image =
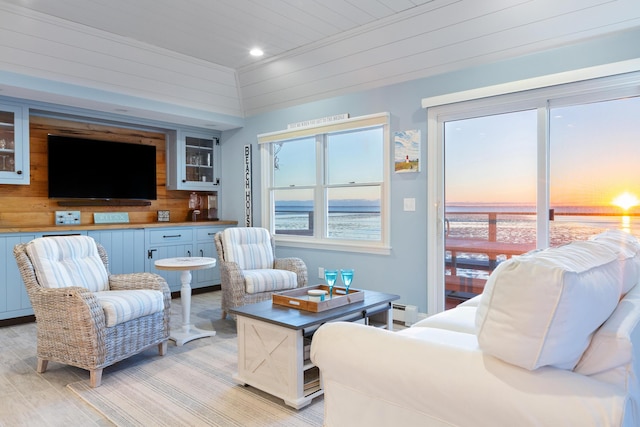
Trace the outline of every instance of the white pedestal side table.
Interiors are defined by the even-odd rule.
[[[215,336],[216,332],[200,329],[191,324],[190,320],[191,298],[191,280],[192,278],[191,271],[212,268],[216,266],[216,259],[207,257],[180,257],[176,258],[169,258],[157,260],[154,264],[156,268],[162,270],[181,271],[181,292],[182,314],[182,326],[178,331],[171,330],[169,339],[175,341],[177,346],[182,346],[187,342],[195,339],[212,336]]]

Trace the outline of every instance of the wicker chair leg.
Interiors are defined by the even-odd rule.
[[[95,388],[100,386],[101,385],[101,381],[103,369],[93,369],[95,370],[90,370],[90,387]]]
[[[167,341],[163,341],[162,343],[158,344],[158,349],[160,357],[165,355],[167,351],[168,343]]]
[[[38,358],[37,361],[37,366],[36,371],[39,373],[43,373],[46,371],[48,363],[48,360],[40,358]]]

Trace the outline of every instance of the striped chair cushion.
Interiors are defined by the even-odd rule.
[[[287,270],[267,269],[257,269],[253,270],[245,270],[243,273],[245,280],[245,291],[249,294],[290,289],[297,287],[297,277],[296,273]]]
[[[37,279],[41,286],[49,288],[59,288],[73,286],[80,286],[94,292],[109,290],[107,271],[98,253],[96,243],[90,236],[58,236],[51,237],[37,238],[28,243],[26,251],[34,267]]]
[[[112,327],[118,324],[164,310],[163,292],[156,290],[120,290],[118,291],[111,291],[95,292],[94,295],[103,309],[107,327]]]
[[[274,256],[271,244],[271,237],[268,231],[264,228],[242,227],[225,228],[222,235],[222,239],[224,250],[225,261],[237,263],[240,269],[244,270],[259,269],[268,269],[273,268],[274,262]]]

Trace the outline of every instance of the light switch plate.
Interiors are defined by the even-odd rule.
[[[415,203],[415,198],[404,198],[403,203],[404,201],[404,211],[414,211],[416,210]]]
[[[80,225],[80,211],[55,211],[55,225]]]

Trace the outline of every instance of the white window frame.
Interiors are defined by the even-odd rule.
[[[377,254],[390,254],[390,196],[389,192],[391,163],[391,144],[389,124],[389,113],[380,113],[324,123],[319,125],[291,129],[258,135],[261,161],[261,183],[262,213],[261,217],[262,227],[267,228],[274,236],[279,245],[284,246]],[[350,131],[383,126],[383,180],[381,184],[380,214],[381,218],[381,239],[376,241],[362,240],[349,240],[325,237],[324,226],[322,222],[314,221],[317,232],[312,236],[304,236],[281,234],[275,234],[274,203],[271,190],[274,182],[273,169],[273,145],[277,142],[284,142],[305,137],[323,138],[325,134],[343,131]],[[315,207],[326,207],[326,191],[318,191],[316,196]],[[317,153],[316,162],[322,166],[322,170],[326,170],[326,153]],[[315,183],[319,187],[326,187],[324,178]],[[321,213],[315,214],[326,216],[326,208],[322,208]],[[323,142],[322,146],[327,147]]]
[[[539,176],[545,176],[544,189],[538,192],[538,210],[545,211],[548,207],[548,163],[548,134],[549,120],[547,115],[548,101],[554,106],[583,103],[607,97],[629,96],[640,92],[637,81],[640,77],[640,59],[593,67],[493,86],[426,98],[422,99],[422,107],[427,109],[427,237],[427,284],[427,314],[432,315],[444,310],[444,152],[443,142],[444,130],[443,122],[459,119],[526,109],[538,109],[538,138],[544,140],[538,144],[538,164]],[[547,223],[539,221],[537,226],[540,236],[548,236]],[[538,247],[545,247],[545,242],[538,241]]]

